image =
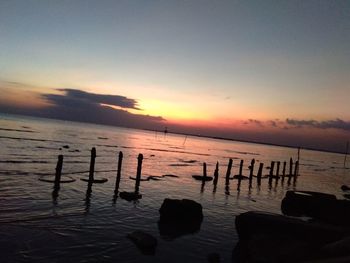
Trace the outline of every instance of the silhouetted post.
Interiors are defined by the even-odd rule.
[[[279,178],[280,165],[280,161],[277,161],[276,174],[276,180],[280,179]]]
[[[242,172],[243,168],[243,164],[244,162],[242,159],[240,162],[239,175],[240,179],[243,175]]]
[[[136,175],[135,192],[136,193],[140,192],[139,191],[139,188],[141,177],[142,163],[143,159],[143,155],[141,154],[139,154],[138,157],[137,173]]]
[[[255,159],[252,159],[250,167],[249,182],[249,188],[253,187],[252,186],[253,172],[254,171]]]
[[[240,190],[241,182],[243,175],[242,173],[243,169],[243,165],[244,161],[242,160],[241,159],[240,164],[238,179],[238,183],[237,188],[238,192]]]
[[[300,152],[301,148],[299,147],[298,146],[297,156],[297,160],[299,163],[300,157]]]
[[[60,188],[60,184],[61,174],[63,163],[63,155],[59,155],[58,158],[57,164],[56,167],[56,171],[54,185],[54,190],[57,190],[57,192]]]
[[[207,167],[205,161],[203,164],[203,178],[204,182],[207,176]]]
[[[230,183],[229,182],[229,180],[231,172],[233,160],[230,158],[229,161],[226,174],[226,184]]]
[[[288,184],[290,184],[291,178],[293,174],[293,160],[294,159],[290,158],[289,170],[288,179]]]
[[[282,178],[282,184],[284,181],[286,169],[286,161],[283,162]]]
[[[263,168],[264,164],[262,162],[261,164],[260,162],[258,171],[257,176],[257,181],[259,187],[261,184],[261,180]]]
[[[272,161],[270,166],[269,179],[269,184],[271,187],[273,176],[273,174],[275,162],[273,161]]]
[[[119,193],[118,192],[121,176],[122,163],[123,155],[123,154],[120,150],[118,158],[118,163],[117,176],[115,186],[115,194]]]
[[[216,166],[216,168],[214,174],[214,179],[213,183],[216,187],[218,181],[219,171],[219,164],[217,161]]]
[[[94,180],[94,170],[95,166],[96,150],[94,146],[91,150],[90,168],[89,173],[89,183],[92,183]]]
[[[349,140],[346,145],[346,149],[344,159],[344,169],[346,167],[346,163],[349,147]]]
[[[293,178],[295,184],[295,182],[296,182],[298,174],[298,171],[299,161],[297,161],[295,162],[294,173],[294,180]]]
[[[63,155],[59,155],[56,167],[56,171],[54,183],[54,189],[52,193],[52,196],[55,204],[58,194],[60,187],[61,174],[63,163]]]

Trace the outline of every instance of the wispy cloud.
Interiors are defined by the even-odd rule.
[[[293,127],[311,127],[323,129],[338,129],[348,131],[350,131],[350,121],[345,121],[341,119],[337,118],[332,120],[320,121],[312,120],[304,120],[288,119],[287,117],[286,122],[287,124]]]

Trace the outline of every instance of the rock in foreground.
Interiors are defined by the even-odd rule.
[[[158,223],[159,230],[161,236],[171,239],[187,234],[195,233],[195,232],[199,231],[201,223],[203,219],[202,206],[198,203],[194,201],[186,199],[178,200],[180,199],[171,199],[165,198],[162,205],[159,211],[160,215],[160,219]]]
[[[157,239],[151,235],[145,232],[137,230],[127,235],[127,237],[133,241],[143,254],[152,255],[156,252],[155,251],[157,244]]]

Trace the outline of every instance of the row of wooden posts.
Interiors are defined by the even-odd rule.
[[[290,157],[289,166],[289,173],[286,175],[287,161],[283,162],[282,174],[280,175],[281,161],[272,161],[270,165],[268,178],[269,186],[271,186],[273,179],[276,179],[276,184],[281,176],[282,183],[287,176],[288,178],[288,184],[290,184],[292,177],[294,182],[296,181],[299,169],[299,161],[295,161],[293,172],[293,161]],[[240,160],[239,173],[231,178],[231,172],[233,164],[233,160],[229,158],[225,179],[225,184],[228,185],[231,179],[238,179],[238,189],[240,189],[242,179],[249,179],[249,187],[251,189],[254,175],[255,158],[252,160],[249,167],[249,177],[243,175],[243,167],[244,161]],[[103,183],[107,181],[107,179],[95,179],[94,176],[95,168],[96,150],[93,146],[91,153],[89,175],[88,179],[80,179],[88,183],[87,196],[91,194],[93,183]],[[60,187],[63,163],[63,155],[59,155],[55,175],[53,196],[57,198]],[[129,198],[132,193],[140,197],[139,192],[141,177],[143,155],[139,153],[135,183],[135,188],[134,192],[129,192]],[[118,157],[118,166],[114,192],[116,197],[118,195],[122,166],[123,154],[120,150]],[[256,178],[257,176],[257,185],[260,186],[263,175],[263,170],[264,164],[260,162]],[[199,176],[203,182],[213,179],[207,176],[207,166],[205,162],[203,164],[203,176]],[[215,171],[214,172],[214,178],[213,182],[215,186],[218,182],[219,172],[219,163],[217,162]],[[274,173],[274,169],[276,164],[276,173]],[[128,195],[128,191],[123,193]]]
[[[269,168],[269,174],[265,177],[268,177],[268,182],[270,187],[272,184],[274,178],[276,182],[276,184],[281,177],[282,184],[287,176],[288,178],[288,184],[290,184],[292,179],[295,184],[299,171],[299,163],[298,159],[293,165],[293,160],[294,159],[290,158],[289,165],[289,172],[290,173],[286,174],[287,163],[285,160],[283,163],[282,174],[280,175],[281,161],[272,161]],[[242,180],[247,179],[249,180],[249,188],[252,188],[254,173],[255,159],[252,159],[249,168],[250,172],[248,177],[243,175],[243,166],[244,162],[242,159],[240,162],[239,169],[239,173],[231,178],[231,171],[233,164],[233,160],[229,158],[229,162],[227,168],[225,179],[225,184],[228,185],[231,179],[238,179],[238,190],[240,187]],[[257,185],[260,186],[261,184],[261,180],[263,177],[263,170],[264,164],[260,163],[256,177],[257,179]],[[198,178],[203,182],[211,180],[212,178],[207,176],[207,166],[205,162],[203,164],[203,176],[197,177],[193,177]],[[217,162],[215,171],[214,172],[214,178],[213,182],[215,186],[218,181],[219,173],[218,168],[219,170],[219,163]],[[276,164],[276,174],[274,172]],[[294,171],[292,170],[294,165]]]
[[[92,191],[92,187],[93,183],[103,183],[108,182],[106,178],[99,179],[95,179],[94,175],[95,171],[96,148],[94,146],[91,151],[90,167],[89,171],[89,175],[88,179],[80,179],[87,182],[88,184],[87,192],[87,196],[91,196],[90,195]],[[63,163],[63,155],[58,155],[58,161],[56,166],[56,170],[54,182],[54,187],[53,196],[57,198],[60,187],[62,171]],[[138,160],[136,176],[135,191],[131,192],[138,196],[139,196],[139,190],[141,178],[142,163],[143,159],[143,154],[138,154]],[[115,188],[114,192],[116,197],[118,195],[119,187],[121,176],[123,154],[120,150],[118,157],[118,162],[117,175],[115,184]]]

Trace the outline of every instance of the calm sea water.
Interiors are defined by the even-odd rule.
[[[241,189],[237,192],[237,181],[231,179],[229,189],[225,189],[225,174],[229,158],[233,159],[233,174],[237,174],[239,161],[244,160],[244,174],[248,175],[248,165],[253,158],[257,161],[255,168],[262,161],[267,167],[271,161],[288,161],[290,157],[297,159],[297,149],[177,135],[78,123],[0,115],[0,240],[1,262],[188,262],[206,262],[207,254],[215,252],[220,254],[222,262],[230,262],[233,248],[238,240],[234,225],[235,216],[248,210],[259,210],[280,213],[280,202],[287,190],[292,189],[320,191],[335,194],[342,199],[341,184],[350,184],[350,169],[343,169],[344,155],[306,150],[301,150],[300,163],[300,175],[295,185],[275,183],[269,189],[267,180],[263,180],[260,189],[253,182],[253,188],[249,190],[247,181],[242,181]],[[163,200],[167,198],[189,198],[202,204],[204,216],[200,231],[171,240],[163,239],[158,231],[159,209]],[[128,177],[136,175],[137,157],[140,152],[144,155],[142,177],[170,174],[179,176],[141,182],[140,191],[144,197],[137,202],[130,202],[120,199],[113,200],[118,154],[121,150],[124,155],[120,191],[133,191],[135,181]],[[135,230],[144,230],[159,239],[155,256],[143,255],[125,235]],[[53,179],[58,154],[64,154],[63,174],[62,179],[75,178],[76,182],[62,184],[57,201],[52,200],[51,195],[53,184],[41,181],[40,178]],[[93,185],[90,203],[85,198],[87,183],[79,179],[88,177],[91,147],[96,147],[97,151],[95,178],[107,178],[109,182]],[[210,181],[202,188],[201,183],[192,179],[192,175],[202,173],[202,163],[206,161],[209,175],[213,173],[217,160],[219,164],[219,180],[216,190]]]

